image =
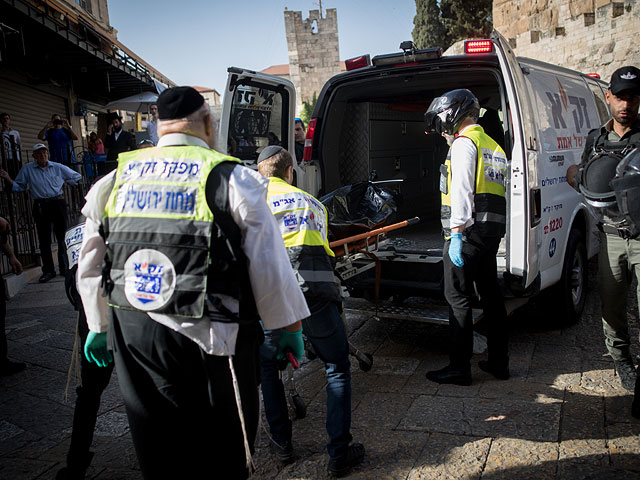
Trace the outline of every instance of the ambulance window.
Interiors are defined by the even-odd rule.
[[[287,120],[283,117],[283,113],[288,106],[288,98],[282,98],[287,95],[276,87],[270,88],[264,85],[239,85],[235,91],[231,108],[227,149],[229,154],[244,161],[251,162],[256,161],[263,148],[270,145],[287,145]]]
[[[601,125],[606,123],[609,120],[610,116],[609,110],[606,102],[604,94],[600,86],[596,83],[590,80],[586,80],[593,94],[599,116],[600,122]]]

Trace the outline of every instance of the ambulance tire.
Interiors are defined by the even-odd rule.
[[[587,296],[588,266],[586,248],[582,233],[576,229],[572,229],[569,235],[564,259],[561,279],[558,283],[548,289],[549,297],[549,302],[545,304],[553,306],[553,315],[556,325],[571,325],[577,322],[582,314]]]

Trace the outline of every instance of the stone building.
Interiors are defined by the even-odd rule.
[[[221,103],[220,95],[218,91],[214,89],[209,87],[197,86],[192,87],[199,92],[205,99],[205,100],[210,107],[215,107],[220,105]]]
[[[517,55],[541,60],[560,65],[586,73],[598,73],[603,80],[608,80],[613,71],[621,66],[630,64],[640,66],[640,50],[637,43],[637,38],[640,33],[640,2],[636,0],[615,1],[609,0],[493,0],[493,27],[508,39]]]
[[[289,75],[296,89],[297,95],[296,111],[300,113],[303,101],[311,102],[314,94],[319,94],[322,87],[329,78],[341,71],[339,54],[337,14],[336,9],[326,9],[324,17],[321,10],[311,10],[307,19],[302,19],[302,12],[285,10],[285,24],[289,61]]]

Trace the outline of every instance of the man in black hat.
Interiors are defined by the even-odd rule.
[[[292,270],[278,228],[266,203],[267,182],[256,172],[241,165],[238,160],[211,150],[216,134],[210,111],[202,96],[191,87],[177,87],[164,90],[159,97],[158,146],[120,154],[117,171],[104,177],[89,191],[83,213],[87,219],[78,268],[78,285],[90,330],[85,345],[85,357],[103,367],[112,361],[106,337],[107,329],[139,463],[145,478],[210,478],[243,479],[248,476],[259,416],[259,370],[258,349],[263,337],[258,317],[268,329],[285,329],[278,350],[289,349],[300,359],[304,351],[300,320],[310,315]],[[111,324],[107,324],[107,301],[102,295],[104,290],[111,308]]]
[[[628,326],[627,303],[628,289],[635,271],[637,276],[640,272],[640,240],[636,238],[627,238],[624,231],[609,226],[605,215],[601,224],[598,280],[602,307],[602,319],[606,346],[614,362],[615,369],[624,388],[633,392],[636,376],[636,369],[630,351],[630,338]],[[598,158],[597,162],[607,162],[607,157],[603,152],[615,155],[621,155],[635,147],[640,147],[640,120],[637,115],[640,104],[640,70],[633,66],[627,66],[618,69],[614,72],[605,95],[612,117],[605,125],[590,132],[582,155],[581,165],[572,165],[567,172],[567,181],[576,188],[575,176],[580,167],[585,167],[590,160]],[[640,299],[640,287],[637,293]]]
[[[136,149],[135,137],[127,131],[123,130],[122,117],[115,113],[111,113],[108,118],[107,134],[105,138],[104,145],[107,150],[107,162],[111,162],[98,174],[102,175],[110,171],[115,168],[117,159],[119,154],[128,151]]]

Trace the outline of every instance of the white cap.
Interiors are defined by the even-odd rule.
[[[32,149],[34,153],[35,152],[43,148],[47,149],[48,151],[48,147],[44,144],[42,143],[38,143],[34,145]]]

